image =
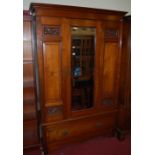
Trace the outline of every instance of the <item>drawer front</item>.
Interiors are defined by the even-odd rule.
[[[93,117],[81,119],[69,121],[61,123],[56,124],[46,127],[45,134],[46,132],[46,138],[48,142],[56,142],[68,140],[74,138],[81,136],[86,136],[88,137],[96,133],[104,130],[105,129],[109,129],[114,128],[115,124],[115,117],[113,116],[105,117],[107,116],[96,116],[98,117]]]

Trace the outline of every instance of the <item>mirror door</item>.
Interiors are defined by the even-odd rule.
[[[72,111],[74,111],[92,108],[94,105],[94,78],[95,50],[96,31],[96,27],[82,26],[71,26],[71,107]]]

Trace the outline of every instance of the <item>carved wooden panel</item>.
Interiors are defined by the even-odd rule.
[[[44,26],[44,35],[58,36],[60,36],[60,27],[58,26]]]
[[[117,39],[118,37],[118,30],[117,29],[109,28],[110,29],[106,29],[104,35],[105,38],[110,39]]]
[[[48,42],[43,44],[44,62],[44,79],[45,97],[46,105],[51,106],[51,105],[53,106],[62,104],[61,83],[61,61],[60,48],[60,44],[58,43],[52,43]]]
[[[64,110],[62,105],[57,105],[59,106],[50,106],[45,108],[45,118],[46,122],[48,122],[51,123],[49,122],[59,121],[63,119]]]
[[[105,98],[102,100],[102,104],[106,106],[109,106],[113,104],[113,100],[110,98]]]
[[[48,113],[48,115],[58,115],[62,114],[63,110],[63,107],[61,106],[55,106],[51,107],[48,107],[47,111]]]
[[[112,43],[108,42],[106,43],[105,43],[104,60],[103,78],[103,89],[104,95],[112,95],[114,91],[114,88],[116,76],[117,59],[118,57],[118,44],[116,43]]]

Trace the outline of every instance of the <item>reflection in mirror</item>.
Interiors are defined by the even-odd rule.
[[[95,28],[83,27],[73,27],[71,28],[72,42],[71,46],[72,56],[72,110],[80,110],[93,107],[93,100],[94,93],[93,95],[94,79],[94,64],[95,44]]]

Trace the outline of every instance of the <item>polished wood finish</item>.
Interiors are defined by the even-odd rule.
[[[49,16],[60,17],[73,18],[73,17],[78,19],[85,19],[104,20],[117,21],[122,18],[122,15],[126,14],[126,12],[116,11],[111,10],[95,9],[82,7],[66,6],[61,5],[47,4],[31,3],[30,9],[33,13],[34,10],[37,16]]]
[[[65,120],[48,125],[45,126],[47,143],[49,150],[53,150],[57,148],[66,143],[76,142],[78,140],[89,139],[87,138],[93,137],[99,135],[106,134],[104,133],[112,134],[113,132],[113,126],[115,126],[116,118],[116,111],[115,111],[103,114],[101,114],[93,115],[81,118],[68,120],[66,122]]]
[[[131,130],[131,16],[125,16],[123,20],[123,40],[122,53],[121,66],[121,70],[120,87],[119,96],[119,100],[121,111],[119,115],[119,126],[124,130]]]
[[[42,4],[31,4],[30,9],[34,19],[33,21],[36,26],[36,50],[34,51],[37,59],[38,77],[39,101],[41,109],[41,124],[43,131],[43,136],[45,147],[48,151],[52,151],[53,149],[58,148],[64,144],[78,141],[98,135],[102,135],[110,133],[118,126],[118,117],[120,110],[118,101],[120,78],[120,73],[122,46],[122,25],[123,27],[122,19],[126,12],[104,10],[65,6]],[[72,69],[71,30],[72,26],[77,27],[85,27],[83,28],[91,27],[96,30],[95,39],[94,66],[93,70],[94,70],[93,76],[94,80],[94,89],[92,90],[94,94],[94,103],[92,107],[78,110],[72,110]],[[82,96],[82,92],[77,91],[74,95]]]
[[[108,96],[112,96],[114,91],[115,91],[115,81],[116,77],[115,79],[116,70],[118,66],[116,65],[118,58],[118,44],[116,43],[105,43],[105,49],[104,56],[104,60],[103,60],[104,62],[103,67],[104,65],[103,72],[103,82],[104,80],[103,87],[103,94],[108,97]]]
[[[44,83],[45,89],[45,106],[51,106],[62,105],[62,100],[61,83],[61,62],[60,51],[60,47],[59,43],[45,43],[43,44],[44,62],[44,75],[45,85]],[[53,91],[54,90],[56,91]]]
[[[23,14],[23,145],[24,149],[26,149],[34,147],[39,146],[39,142],[38,123],[36,105],[36,98],[35,85],[34,66],[34,61],[32,49],[32,28],[31,21],[32,23],[32,18],[29,13],[29,11],[24,11]]]

